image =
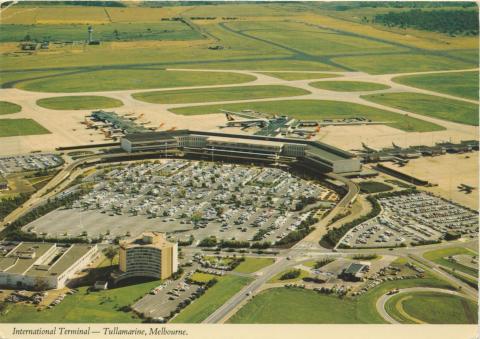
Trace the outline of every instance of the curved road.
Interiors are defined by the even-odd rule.
[[[376,309],[379,314],[388,322],[392,324],[401,324],[399,322],[389,315],[385,308],[386,302],[392,297],[401,293],[416,292],[432,292],[443,293],[462,297],[474,300],[474,299],[456,291],[449,290],[437,288],[418,287],[409,288],[401,289],[398,293],[391,295],[384,294],[377,300],[376,305]]]

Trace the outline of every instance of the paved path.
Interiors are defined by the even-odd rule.
[[[396,294],[390,295],[384,294],[377,300],[376,305],[376,309],[379,314],[388,322],[392,324],[401,324],[399,322],[389,315],[385,308],[386,302],[391,298],[396,295],[400,293],[425,292],[434,292],[448,294],[468,298],[470,298],[466,295],[456,291],[449,290],[437,288],[417,287],[409,288],[402,289]]]
[[[251,295],[252,295],[265,283],[272,277],[276,274],[284,270],[288,266],[289,262],[284,258],[279,258],[274,264],[269,266],[261,271],[261,275],[251,283],[236,294],[203,321],[203,323],[218,323],[228,315],[233,310]]]
[[[478,135],[478,127],[448,121],[386,106],[365,100],[361,96],[367,94],[404,92],[421,93],[478,104],[478,101],[453,96],[399,84],[392,81],[396,76],[409,75],[444,73],[463,71],[474,71],[479,69],[373,75],[362,72],[348,72],[304,71],[309,73],[330,74],[340,75],[340,77],[289,81],[269,76],[259,71],[248,70],[208,69],[180,69],[167,69],[172,71],[221,72],[229,72],[254,76],[256,80],[246,83],[222,85],[200,86],[185,86],[181,87],[71,93],[52,93],[27,91],[15,88],[0,89],[0,98],[22,105],[22,111],[13,115],[1,115],[0,119],[17,118],[28,118],[36,120],[53,133],[49,135],[2,138],[5,146],[3,153],[7,154],[20,153],[22,149],[28,150],[43,149],[51,149],[59,145],[72,145],[89,143],[91,139],[96,142],[103,141],[103,136],[96,135],[79,124],[90,110],[55,110],[39,107],[36,103],[38,99],[68,95],[72,96],[95,95],[107,96],[121,100],[125,106],[115,109],[121,113],[133,112],[145,113],[145,119],[152,121],[152,125],[156,126],[162,122],[167,124],[163,127],[167,129],[174,126],[181,128],[190,128],[194,126],[201,126],[206,130],[217,129],[220,124],[224,122],[223,114],[183,116],[170,113],[171,109],[185,107],[239,103],[290,100],[327,100],[354,103],[380,109],[397,114],[406,115],[443,126],[447,131],[430,133],[441,139],[448,139],[453,134],[461,139],[471,139]],[[132,94],[143,92],[213,88],[223,88],[259,85],[284,85],[306,90],[311,93],[306,95],[246,100],[231,100],[182,104],[153,104],[133,99]],[[318,89],[309,84],[316,81],[331,81],[366,81],[389,85],[389,89],[375,91],[355,92],[338,92]]]

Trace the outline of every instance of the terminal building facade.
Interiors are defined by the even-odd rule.
[[[343,173],[356,173],[361,171],[360,159],[347,152],[335,147],[317,141],[252,135],[232,134],[213,132],[182,130],[177,131],[153,132],[128,134],[121,139],[121,147],[127,152],[131,153],[135,152],[179,150],[186,154],[193,154],[207,156],[218,156],[258,160],[267,160],[276,161],[280,160],[295,161],[324,172]]]
[[[93,261],[98,252],[97,245],[83,244],[63,245],[51,243],[43,243],[21,242],[0,259],[0,286],[5,286],[14,288],[31,289],[59,289],[64,287],[70,279],[74,278],[75,274],[83,269]]]
[[[115,278],[115,283],[127,278],[138,277],[146,277],[160,279],[167,279],[178,270],[178,244],[167,241],[162,233],[154,232],[145,232],[138,237],[131,240],[125,240],[120,242],[119,257],[119,271]]]

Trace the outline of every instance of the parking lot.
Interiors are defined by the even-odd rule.
[[[478,216],[474,211],[425,192],[415,192],[410,194],[378,199],[382,209],[380,215],[357,226],[350,230],[341,241],[341,245],[352,247],[389,247],[440,240],[448,232],[454,232],[466,236],[476,236],[478,232]]]
[[[176,310],[178,310],[180,304],[185,304],[187,300],[191,301],[199,295],[203,289],[203,287],[187,283],[183,280],[177,281],[167,280],[152,290],[145,296],[133,305],[132,308],[137,312],[141,314],[146,318],[149,318],[162,323],[166,317],[167,318]]]
[[[12,173],[27,171],[34,171],[43,170],[59,166],[63,163],[62,158],[56,155],[52,154],[30,154],[28,155],[23,155],[4,157],[0,157],[0,175],[6,175]]]
[[[129,165],[124,167],[98,171],[84,180],[93,183],[93,189],[82,197],[69,209],[59,209],[25,226],[25,230],[42,234],[69,237],[83,235],[94,237],[101,235],[112,241],[115,237],[135,236],[146,230],[166,232],[172,241],[189,239],[192,234],[196,244],[202,239],[213,235],[220,239],[267,241],[273,242],[282,238],[295,229],[310,215],[320,208],[326,209],[334,205],[338,199],[336,193],[315,182],[299,178],[281,169],[273,168],[179,160],[163,160]]]

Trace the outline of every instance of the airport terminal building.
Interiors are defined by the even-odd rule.
[[[254,135],[231,134],[215,132],[180,130],[176,131],[138,133],[128,134],[121,139],[121,148],[129,153],[138,152],[169,150],[179,150],[186,154],[192,154],[211,157],[215,156],[256,160],[285,161],[297,161],[322,172],[345,173],[355,173],[361,171],[360,159],[348,152],[321,142],[299,139],[282,138]]]
[[[14,288],[31,289],[35,289],[41,287],[47,289],[59,289],[65,287],[66,283],[75,276],[75,274],[83,269],[93,261],[98,252],[97,245],[83,244],[63,245],[51,243],[43,243],[21,242],[0,259],[0,285]]]

